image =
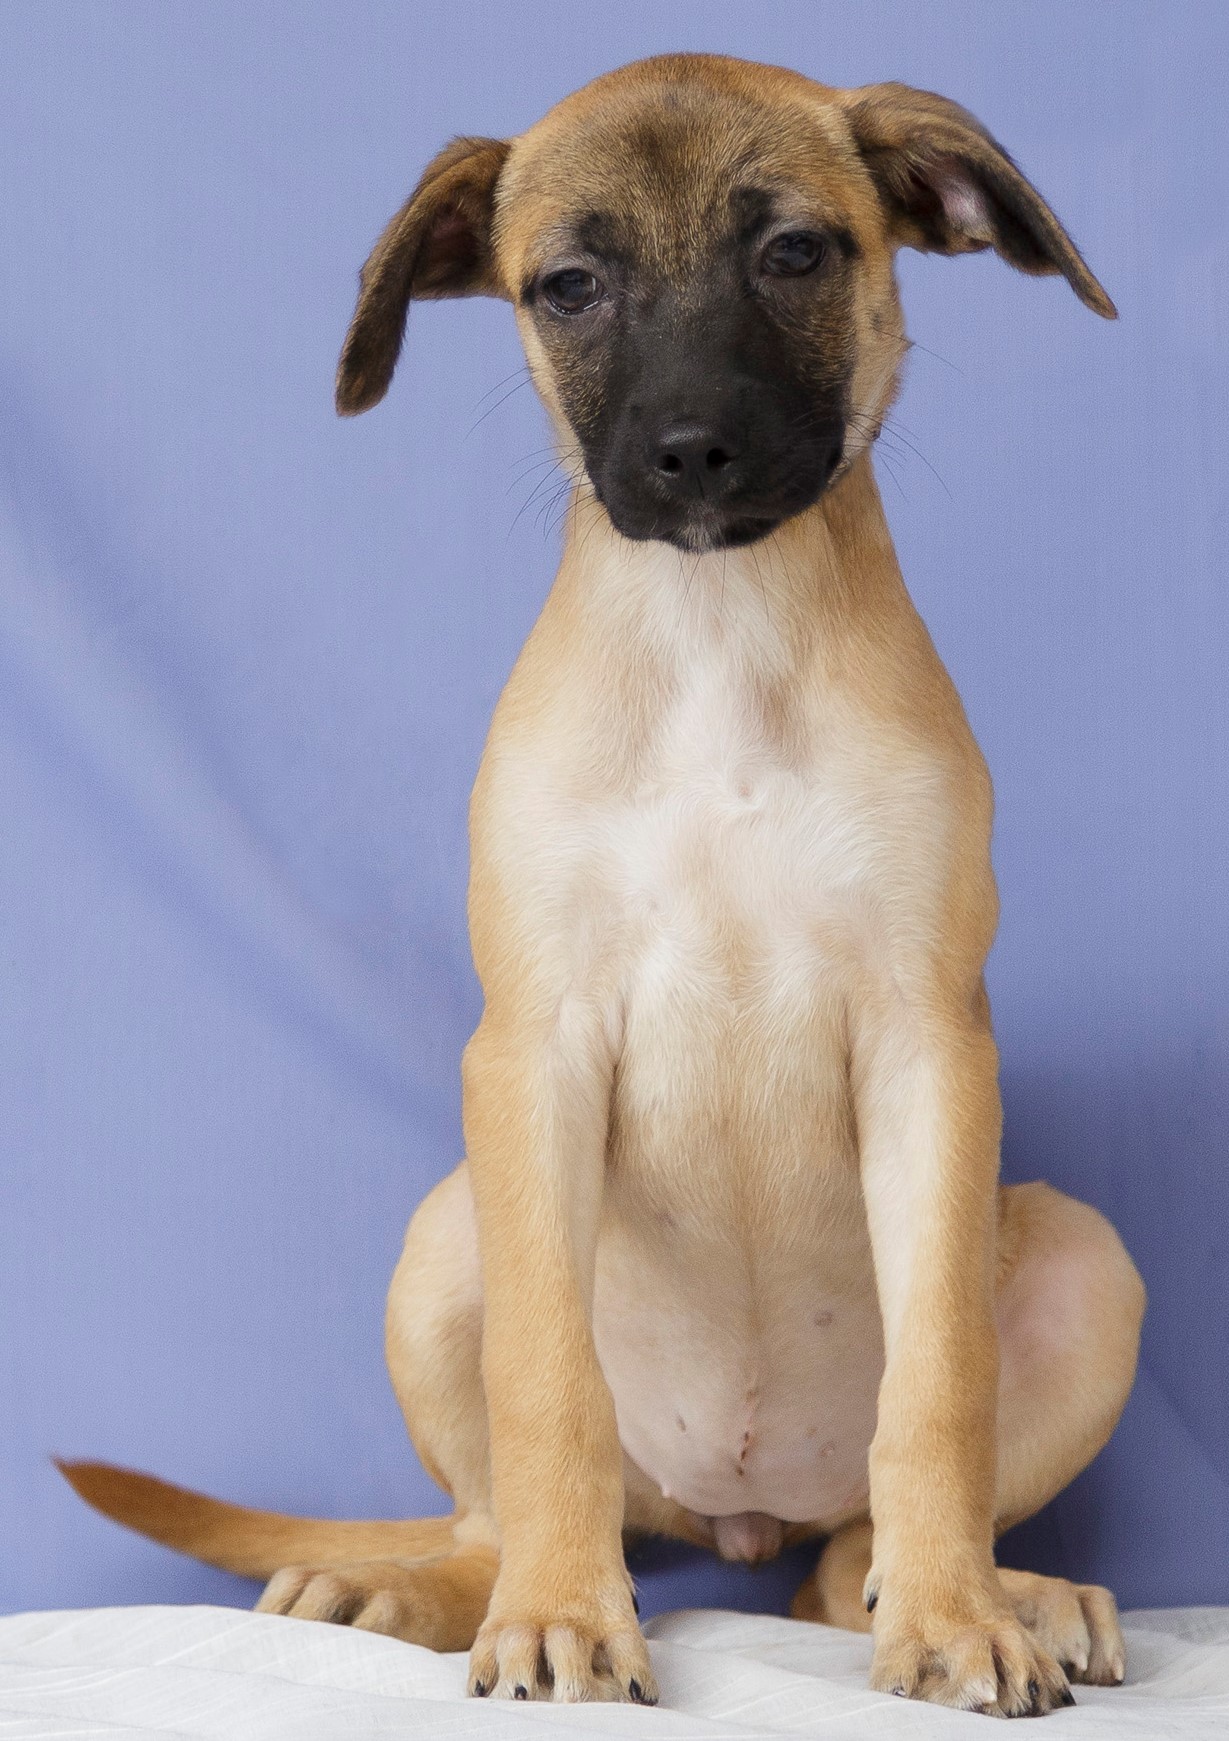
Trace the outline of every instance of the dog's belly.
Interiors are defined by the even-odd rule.
[[[882,1365],[879,1317],[873,1290],[824,1288],[820,1276],[795,1273],[770,1290],[757,1289],[738,1273],[737,1257],[727,1249],[710,1249],[696,1272],[679,1264],[668,1232],[655,1254],[633,1241],[604,1241],[594,1316],[599,1357],[614,1398],[621,1442],[634,1463],[669,1497],[703,1518],[724,1518],[755,1511],[786,1522],[825,1522],[862,1508],[867,1498],[867,1461]]]
[[[771,926],[728,903],[709,926],[700,905],[676,899],[645,931],[645,947],[626,975],[623,1045],[616,1074],[609,1171],[595,1295],[595,1336],[628,1456],[667,1496],[705,1518],[759,1512],[790,1523],[831,1520],[863,1506],[882,1361],[881,1327],[853,1135],[845,1016],[852,967],[839,924],[818,908],[774,908]],[[759,885],[772,896],[774,865],[766,862]]]

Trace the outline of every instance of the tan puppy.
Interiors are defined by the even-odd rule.
[[[457,1507],[449,1520],[326,1525],[242,1511],[95,1464],[67,1471],[90,1501],[157,1538],[241,1572],[273,1577],[260,1606],[471,1652],[473,1693],[563,1699],[656,1697],[622,1553],[625,1533],[666,1532],[751,1561],[807,1534],[829,1538],[794,1612],[874,1631],[873,1687],[971,1709],[1016,1715],[1070,1702],[1067,1680],[1121,1680],[1123,1644],[1110,1593],[994,1567],[994,1534],[1048,1502],[1106,1442],[1132,1385],[1144,1293],[1118,1237],[1097,1212],[1040,1184],[1000,1189],[997,1061],[982,973],[996,923],[989,780],[956,694],[903,587],[869,460],[907,348],[892,265],[896,247],[996,251],[1025,272],[1058,273],[1102,316],[1115,311],[1052,213],[981,126],[953,103],[897,85],[833,91],[787,71],[706,56],[666,56],[601,77],[512,143],[461,138],[435,160],[372,254],[339,372],[338,407],[351,414],[376,403],[390,384],[410,298],[487,292],[509,299],[575,485],[559,576],[498,707],[473,799],[471,925],[486,1011],[463,1060],[467,1159],[415,1214],[388,1304],[388,1364],[416,1449]]]

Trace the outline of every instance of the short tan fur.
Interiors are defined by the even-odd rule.
[[[707,56],[666,56],[598,78],[513,142],[461,138],[438,156],[371,256],[338,376],[338,409],[360,413],[388,389],[412,297],[485,293],[508,298],[575,486],[559,576],[499,703],[473,797],[470,921],[486,1006],[463,1067],[466,1161],[417,1210],[388,1302],[389,1370],[418,1454],[456,1504],[447,1521],[330,1525],[246,1512],[101,1465],[64,1466],[76,1489],[106,1513],[186,1552],[271,1581],[260,1606],[471,1652],[470,1689],[481,1696],[656,1698],[624,1559],[624,1536],[661,1531],[752,1561],[807,1535],[827,1540],[795,1613],[874,1631],[874,1688],[1009,1716],[1069,1703],[1069,1681],[1120,1681],[1124,1646],[1109,1592],[995,1567],[995,1534],[1048,1502],[1106,1443],[1133,1380],[1144,1291],[1116,1233],[1096,1211],[1040,1184],[1000,1187],[998,1065],[982,971],[998,917],[990,860],[991,786],[961,704],[902,583],[869,459],[907,348],[892,262],[900,245],[952,253],[990,247],[1022,271],[1061,274],[1096,313],[1115,312],[1053,213],[982,127],[953,102],[895,84],[834,91],[788,71]],[[785,450],[814,438],[802,501],[762,534],[696,498],[664,534],[616,528],[635,511],[626,429],[640,407],[618,372],[663,307],[682,346],[717,309],[735,242],[713,251],[736,194],[755,223],[795,226],[745,246],[806,284],[763,274],[727,298],[765,314],[745,353],[770,342],[829,421],[784,420]],[[614,285],[572,319],[549,296],[586,296],[603,271]],[[732,454],[713,446],[703,461],[715,478]],[[814,271],[799,232],[825,237]]]

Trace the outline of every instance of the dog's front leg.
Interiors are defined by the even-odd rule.
[[[998,1352],[994,1318],[995,1217],[1000,1123],[996,1049],[987,1023],[939,997],[907,999],[894,990],[886,1008],[865,1021],[851,1054],[863,1183],[884,1328],[886,1362],[869,1465],[874,1557],[865,1597],[874,1611],[873,1685],[880,1690],[1008,1716],[1040,1712],[1071,1701],[1062,1670],[1013,1617],[993,1564]]]
[[[623,1494],[622,1463],[612,1398],[597,1362],[591,1329],[595,1254],[603,1184],[613,1063],[598,1011],[574,1006],[537,1029],[522,1020],[502,1025],[488,1013],[465,1055],[465,1129],[478,1218],[484,1289],[483,1372],[489,1418],[493,1499],[501,1536],[501,1565],[489,1612],[473,1647],[470,1682],[473,1694],[575,1700],[604,1697],[655,1703],[656,1692],[622,1551]]]

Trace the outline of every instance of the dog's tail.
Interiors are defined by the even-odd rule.
[[[454,1546],[453,1517],[398,1521],[331,1521],[299,1518],[229,1504],[144,1474],[103,1463],[56,1461],[56,1466],[82,1499],[104,1515],[174,1550],[242,1576],[266,1580],[283,1566],[299,1563],[335,1564],[345,1561],[389,1557],[427,1559],[447,1555]]]

